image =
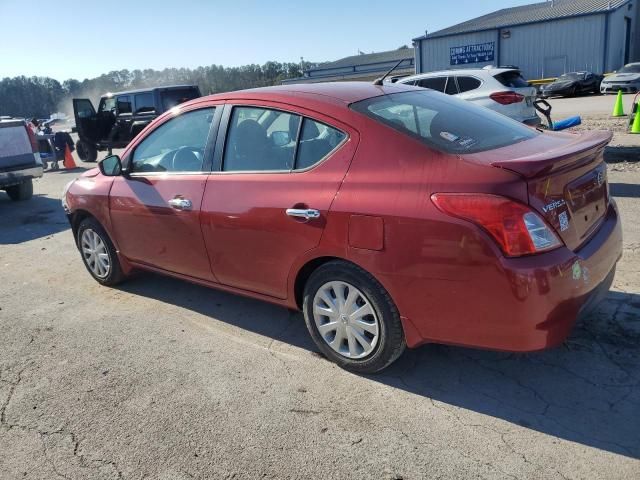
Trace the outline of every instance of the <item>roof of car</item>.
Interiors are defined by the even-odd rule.
[[[519,71],[518,68],[505,67],[503,68],[485,68],[463,69],[452,69],[429,72],[422,73],[413,75],[400,79],[399,82],[407,79],[420,78],[428,76],[445,75],[450,75],[454,74],[459,75],[487,75],[494,76],[501,73],[511,71]]]
[[[415,89],[411,86],[384,83],[381,87],[370,82],[322,82],[324,83],[300,84],[292,84],[258,88],[217,94],[207,97],[211,99],[260,99],[267,100],[276,96],[281,98],[286,97],[303,97],[312,98],[317,101],[324,101],[330,103],[350,104],[365,99],[392,93],[396,93]]]
[[[186,89],[187,88],[197,88],[197,85],[189,84],[179,85],[158,86],[154,87],[131,90],[114,92],[108,92],[102,95],[102,97],[112,97],[117,95],[134,94],[139,93],[150,92],[156,90]]]

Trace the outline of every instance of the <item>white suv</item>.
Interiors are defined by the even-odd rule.
[[[536,113],[534,105],[537,93],[535,87],[530,86],[517,68],[505,68],[485,67],[481,69],[464,69],[440,71],[414,75],[398,79],[396,83],[415,85],[420,87],[429,88],[473,102],[531,126],[537,126],[542,122]]]

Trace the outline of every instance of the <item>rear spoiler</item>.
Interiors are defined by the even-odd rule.
[[[611,141],[613,134],[608,131],[592,131],[576,135],[576,140],[565,144],[559,147],[532,155],[513,159],[492,161],[492,166],[512,171],[526,178],[549,174],[569,167],[573,168],[582,163],[589,163],[593,158],[594,151],[601,151]]]

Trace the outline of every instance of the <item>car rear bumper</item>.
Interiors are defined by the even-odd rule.
[[[435,293],[438,302],[446,307],[438,318],[430,318],[428,312],[433,310],[433,304],[428,304],[431,293],[422,296],[421,312],[425,312],[425,319],[414,313],[405,316],[403,305],[399,304],[404,323],[414,329],[412,338],[407,337],[407,344],[411,347],[432,342],[518,352],[536,351],[557,346],[565,340],[579,316],[589,314],[606,295],[613,281],[616,265],[622,254],[622,231],[617,209],[612,202],[604,222],[594,236],[575,253],[565,247],[546,253],[522,258],[502,258],[496,268],[487,269],[483,277],[474,276],[472,281],[446,284]]]
[[[6,187],[19,184],[29,179],[43,177],[43,166],[34,166],[32,167],[14,169],[7,171],[0,171],[0,187]]]
[[[536,127],[540,125],[541,123],[541,119],[536,115],[535,117],[529,118],[522,121],[522,123],[523,123],[529,126]]]

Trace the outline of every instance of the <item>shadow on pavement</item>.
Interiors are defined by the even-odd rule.
[[[453,406],[493,417],[563,439],[635,458],[640,458],[640,295],[610,292],[607,299],[593,315],[578,322],[570,337],[561,348],[532,354],[510,354],[439,345],[429,345],[405,352],[401,359],[381,374],[367,377],[372,380],[433,400],[435,406],[444,409],[454,423],[477,422],[477,418],[468,420],[465,410],[449,408]],[[312,352],[318,352],[308,334],[301,314],[262,302],[213,290],[153,274],[143,274],[139,278],[122,285],[125,291],[183,307],[239,327]]]
[[[611,183],[609,184],[610,190],[610,194],[615,197],[621,197],[640,198],[640,184]]]
[[[11,201],[5,192],[0,192],[0,245],[7,244],[16,244],[43,237],[66,230],[70,228],[59,199],[50,198],[44,195],[34,195],[30,200],[22,201]]]

